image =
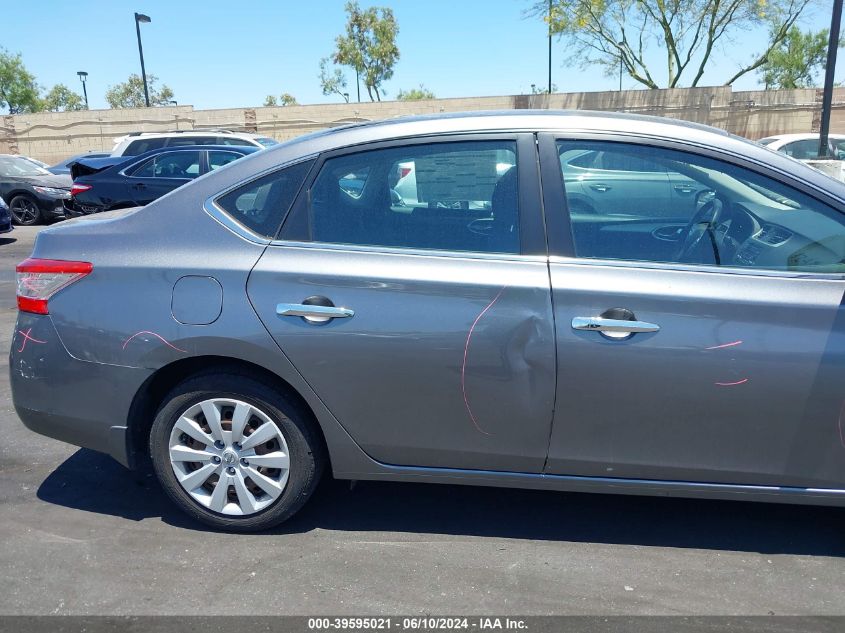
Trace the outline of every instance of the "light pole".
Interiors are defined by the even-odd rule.
[[[349,93],[347,92],[343,93],[342,92],[342,96],[344,97],[346,103],[348,104],[349,102]]]
[[[829,152],[828,144],[834,75],[841,24],[841,18],[843,6],[843,0],[834,0],[833,7],[826,65],[825,70],[825,81],[823,94],[822,113],[820,129],[819,150],[818,154],[820,158],[828,156]]]
[[[548,93],[551,94],[552,90],[552,26],[551,22],[552,16],[552,0],[549,0],[549,13],[548,17],[549,21],[548,36]]]
[[[85,101],[86,110],[88,110],[89,106],[87,94],[86,82],[88,74],[86,71],[78,71],[77,73],[83,86],[84,97]]]
[[[140,23],[150,23],[151,21],[150,16],[137,13],[134,13],[138,46],[141,66],[143,84],[144,86],[145,101],[146,107],[150,107],[150,103],[149,94],[145,69],[143,52],[140,33]]]

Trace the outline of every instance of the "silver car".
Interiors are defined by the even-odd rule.
[[[845,505],[845,185],[779,154],[714,129],[673,121],[625,115],[549,112],[506,112],[410,118],[347,127],[296,139],[218,169],[144,207],[73,220],[40,232],[31,258],[18,266],[18,318],[9,362],[14,403],[23,424],[40,433],[109,454],[132,469],[150,461],[165,491],[186,513],[214,527],[240,531],[264,529],[287,519],[307,501],[325,470],[338,479],[407,481]],[[401,165],[413,162],[416,191],[410,204],[392,192]],[[593,157],[568,169],[572,156]]]

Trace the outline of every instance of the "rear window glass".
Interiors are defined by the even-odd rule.
[[[216,204],[232,218],[258,235],[274,239],[284,218],[291,206],[313,162],[308,160],[274,172],[240,187],[216,199]]]

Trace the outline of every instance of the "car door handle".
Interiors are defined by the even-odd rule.
[[[324,320],[336,318],[346,318],[354,316],[354,310],[342,307],[301,304],[297,304],[279,303],[276,308],[277,315],[282,316],[292,316]]]
[[[655,332],[659,331],[660,327],[656,324],[641,321],[618,319],[611,319],[599,317],[573,317],[571,325],[574,330],[595,331],[617,333],[632,333]]]
[[[133,183],[133,188],[138,190],[147,188],[145,187],[147,186],[143,183],[135,183],[134,185]]]
[[[674,189],[678,192],[682,194],[689,194],[694,191],[694,187],[687,185],[674,185]]]
[[[612,188],[608,185],[601,183],[595,183],[589,185],[591,189],[592,189],[598,192],[605,192],[611,189]]]

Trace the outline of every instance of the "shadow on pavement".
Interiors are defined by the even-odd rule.
[[[14,243],[18,240],[15,238],[8,237],[10,238],[0,238],[0,246],[3,246],[9,244]]]
[[[325,477],[314,497],[295,517],[270,533],[280,534],[308,532],[317,528],[340,531],[421,533],[569,542],[579,542],[704,549],[816,556],[845,556],[845,510],[837,508],[760,503],[678,499],[616,495],[568,493],[427,484],[359,482],[351,491],[348,483]],[[81,448],[49,475],[38,490],[38,498],[49,503],[134,520],[157,517],[174,526],[198,530],[208,529],[187,518],[166,498],[151,472],[132,473],[107,456]]]

